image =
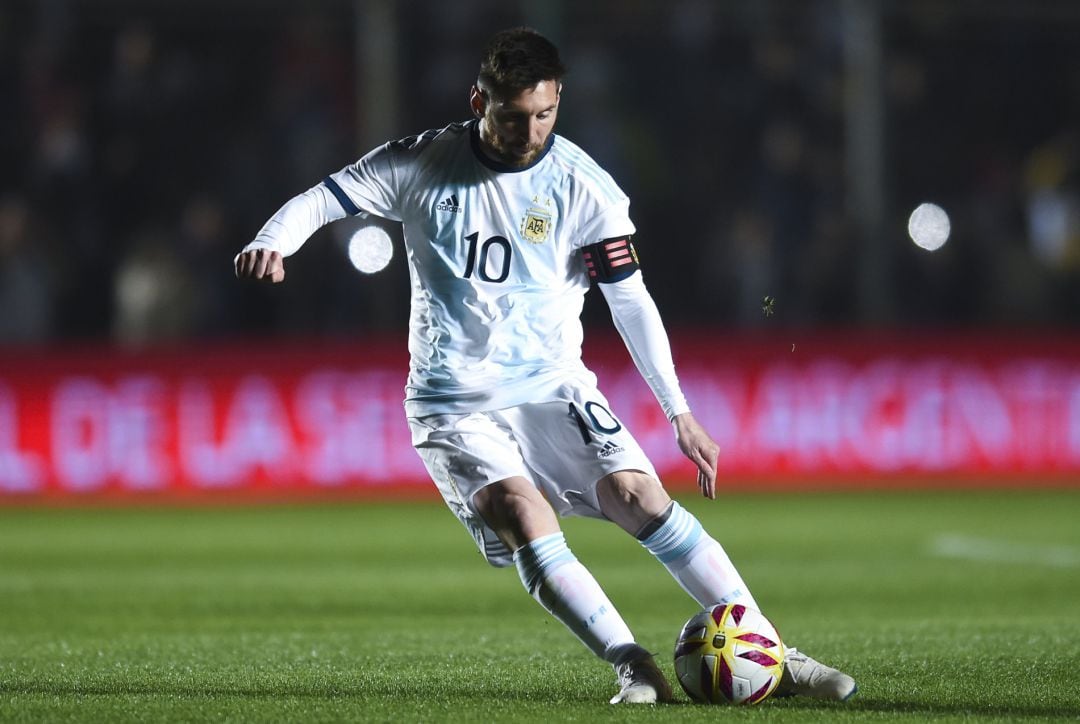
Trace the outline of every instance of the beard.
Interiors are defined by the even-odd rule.
[[[522,168],[531,164],[542,154],[548,139],[541,144],[528,144],[521,146],[511,144],[495,133],[485,134],[482,127],[481,140],[487,151],[500,162],[511,167]]]

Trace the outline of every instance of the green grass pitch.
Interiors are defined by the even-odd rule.
[[[514,571],[488,568],[463,529],[439,503],[356,503],[234,508],[0,509],[0,721],[710,721],[1027,721],[1080,719],[1080,491],[785,494],[682,500],[724,544],[787,642],[851,672],[860,682],[860,694],[845,705],[790,699],[722,711],[689,703],[680,690],[677,704],[652,707],[610,707],[614,676],[524,593]],[[696,607],[643,549],[612,526],[597,521],[569,519],[565,526],[572,549],[594,572],[643,644],[653,649],[670,676],[673,638]]]

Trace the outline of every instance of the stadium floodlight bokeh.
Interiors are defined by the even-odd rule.
[[[383,270],[390,262],[393,256],[393,244],[391,238],[382,228],[372,225],[359,227],[351,236],[348,243],[350,261],[357,270],[365,274],[373,274]]]
[[[928,251],[935,251],[941,248],[948,239],[951,231],[951,223],[947,213],[938,205],[925,201],[914,209],[908,221],[908,233],[914,243],[918,246]]]

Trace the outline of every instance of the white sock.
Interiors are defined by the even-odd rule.
[[[673,501],[670,514],[665,522],[641,542],[668,570],[685,591],[704,608],[719,603],[739,602],[753,609],[760,610],[749,590],[721,545],[706,533],[697,518]]]
[[[620,615],[589,571],[579,562],[567,546],[562,532],[536,539],[515,551],[513,557],[522,582],[529,593],[550,613],[561,622],[598,657],[615,664],[638,653],[640,649],[634,642],[634,637]]]

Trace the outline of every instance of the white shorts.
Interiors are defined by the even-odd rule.
[[[496,411],[409,417],[412,441],[449,508],[468,529],[488,563],[499,567],[513,565],[512,554],[476,512],[472,496],[486,485],[517,475],[533,482],[558,514],[603,518],[594,486],[605,475],[622,470],[639,470],[657,478],[655,470],[633,437],[611,412],[607,400],[595,387],[575,382],[560,386],[553,401],[526,404]]]

